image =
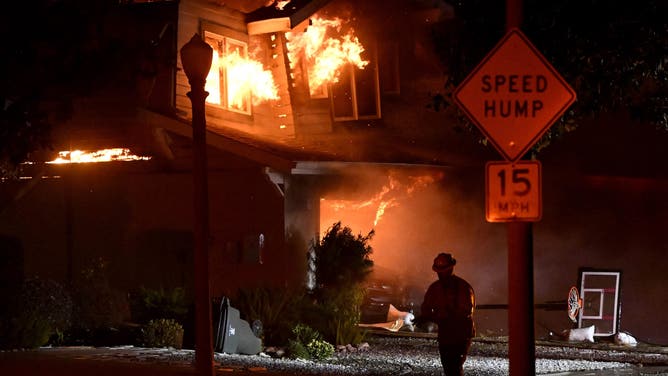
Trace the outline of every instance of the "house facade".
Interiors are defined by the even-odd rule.
[[[433,98],[448,96],[447,71],[434,49],[431,30],[457,17],[447,2],[366,0],[362,2],[343,0],[244,1],[182,0],[172,3],[171,18],[164,23],[164,39],[155,50],[175,64],[159,65],[152,80],[138,80],[139,102],[122,104],[129,129],[116,143],[134,140],[137,150],[153,159],[106,165],[48,165],[46,177],[25,190],[25,182],[4,189],[14,200],[0,214],[3,233],[23,260],[23,274],[38,274],[61,280],[72,279],[92,253],[112,260],[114,283],[125,290],[141,285],[192,287],[192,164],[190,87],[177,52],[196,34],[213,48],[214,56],[207,82],[206,118],[209,167],[210,260],[212,296],[231,295],[241,286],[302,286],[306,280],[308,246],[338,220],[358,233],[373,231],[375,277],[406,289],[404,308],[418,308],[425,288],[434,278],[430,262],[439,251],[451,251],[458,260],[456,272],[474,285],[480,309],[476,313],[479,335],[507,335],[508,263],[505,225],[485,222],[485,162],[502,159],[491,147],[480,144],[473,133],[458,130],[455,108],[439,108]],[[621,273],[612,310],[617,330],[627,331],[641,340],[666,343],[668,322],[659,312],[668,306],[664,277],[652,268],[668,261],[668,243],[662,233],[668,222],[667,137],[618,113],[598,120],[541,152],[543,218],[533,225],[536,317],[536,338],[573,326],[563,306],[570,286],[580,286],[582,269]],[[96,114],[74,117],[73,128],[88,128]],[[120,105],[104,121],[118,125]],[[89,138],[70,131],[70,146]],[[612,299],[603,292],[594,303]],[[98,146],[111,146],[109,139]]]

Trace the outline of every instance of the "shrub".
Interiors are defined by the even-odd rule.
[[[130,313],[127,295],[111,286],[107,274],[108,262],[102,258],[97,258],[81,271],[77,284],[75,296],[75,310],[77,331],[81,333],[92,333],[101,328],[119,328],[129,317]]]
[[[304,324],[298,324],[292,329],[293,339],[304,344],[307,344],[314,340],[321,340],[322,338],[321,334],[317,331],[310,327]]]
[[[172,319],[158,319],[156,320],[151,320],[141,329],[141,342],[143,346],[150,347],[171,347],[179,349],[182,347],[183,337],[183,327],[179,323]]]
[[[45,345],[48,341],[53,331],[47,320],[40,316],[34,311],[29,310],[17,316],[13,317],[9,320],[8,324],[3,333],[2,348],[12,349],[15,348],[26,348],[30,349],[39,347]]]
[[[363,283],[365,279],[372,270],[373,262],[369,257],[373,250],[368,244],[374,234],[372,230],[367,236],[353,235],[349,227],[341,227],[341,222],[336,222],[328,231],[321,241],[313,246],[316,255],[315,262],[316,286],[313,292],[315,305],[307,308],[309,318],[307,322],[323,334],[325,339],[338,345],[353,344],[358,344],[364,339],[365,333],[358,326],[361,316],[360,310],[365,294]]]
[[[292,329],[293,337],[288,342],[288,346],[287,350],[288,354],[291,358],[295,358],[319,360],[325,359],[331,356],[334,352],[334,346],[323,339],[320,333],[308,326],[303,324],[298,324]]]
[[[365,288],[359,284],[352,284],[337,290],[331,290],[327,295],[327,305],[332,313],[329,323],[328,331],[329,335],[334,337],[333,342],[339,345],[346,344],[358,344],[364,340],[365,336],[365,332],[358,327],[361,316],[361,308],[366,292]]]
[[[332,356],[334,352],[334,346],[331,344],[323,340],[313,340],[307,344],[306,348],[308,352],[312,359],[317,360],[321,360],[326,359]]]
[[[319,288],[330,288],[344,284],[363,282],[373,268],[373,262],[370,258],[373,249],[368,244],[375,234],[372,229],[366,236],[359,235],[353,235],[352,230],[346,226],[342,227],[341,222],[337,222],[332,225],[319,243],[312,245],[315,252],[316,274],[316,283]]]
[[[276,345],[284,344],[291,335],[291,329],[298,320],[300,301],[304,295],[301,291],[296,289],[290,290],[274,288],[260,287],[249,289],[240,289],[235,302],[235,306],[249,323],[258,320],[262,323],[263,333],[263,340],[265,344]]]
[[[185,289],[181,287],[177,287],[170,290],[162,288],[157,289],[153,289],[142,287],[138,292],[132,295],[131,304],[131,310],[133,321],[140,323],[146,323],[153,319],[165,318],[174,319],[183,325],[185,321],[189,310],[189,303],[186,297]]]
[[[35,348],[47,344],[51,337],[62,338],[62,333],[70,328],[72,316],[73,303],[69,293],[63,286],[53,280],[36,278],[31,278],[24,281],[18,293],[9,303],[6,313],[0,324],[0,347],[7,348]]]
[[[298,341],[290,339],[288,340],[287,353],[290,358],[297,359],[310,359],[310,355],[305,345]]]

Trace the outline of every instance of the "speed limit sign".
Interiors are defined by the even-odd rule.
[[[531,222],[540,221],[542,214],[541,181],[541,165],[539,161],[520,161],[515,163],[505,162],[487,162],[486,167],[486,221],[491,222],[503,222],[522,221]]]

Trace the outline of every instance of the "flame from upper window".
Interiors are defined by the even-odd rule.
[[[109,162],[116,161],[126,161],[151,160],[151,156],[138,156],[130,153],[130,150],[126,148],[112,148],[108,149],[103,149],[95,151],[84,151],[80,150],[64,151],[60,151],[57,158],[45,163],[54,164],[83,163]]]
[[[266,100],[273,100],[278,99],[278,91],[271,72],[264,69],[263,65],[259,62],[242,57],[236,51],[223,58],[221,63],[227,67],[228,92],[228,102],[231,107],[242,108],[244,99],[250,94],[252,94],[253,104],[258,104]]]
[[[227,106],[239,110],[248,111],[247,98],[252,97],[253,104],[257,105],[263,101],[279,99],[278,90],[271,71],[265,70],[260,62],[241,56],[237,50],[223,57],[219,57],[217,53],[213,53],[212,65],[206,80],[205,89],[209,94],[206,101],[210,103],[221,104],[221,81],[220,76],[222,67],[226,72]]]
[[[307,59],[308,71],[308,80],[311,93],[319,92],[325,84],[338,82],[342,66],[349,63],[354,65],[360,69],[364,69],[369,62],[362,59],[361,55],[365,49],[351,29],[344,35],[337,37],[331,37],[330,34],[341,34],[342,20],[338,18],[330,19],[324,19],[315,16],[305,32],[299,33],[287,33],[288,56],[292,69],[302,56]]]

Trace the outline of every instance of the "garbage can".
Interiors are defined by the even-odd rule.
[[[214,351],[218,352],[222,352],[230,354],[235,354],[237,351],[239,340],[238,331],[240,319],[240,313],[238,309],[231,307],[228,297],[223,297],[218,307],[217,315],[215,315],[216,319],[214,324],[215,332],[214,339],[215,337]]]
[[[214,315],[216,319],[214,325],[214,351],[232,354],[241,353],[239,354],[255,355],[261,352],[262,348],[262,341],[253,332],[248,322],[244,320],[240,319],[240,311],[231,306],[229,298],[223,296],[219,305],[213,305],[218,308]]]

